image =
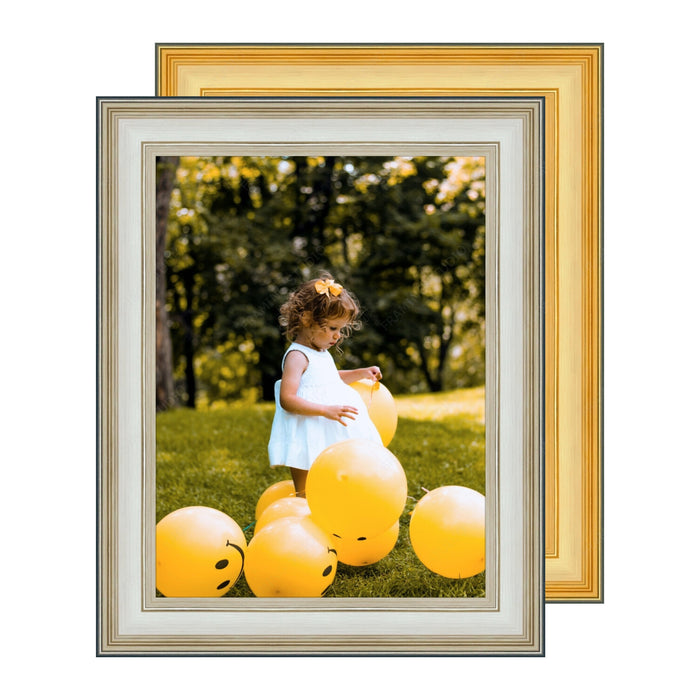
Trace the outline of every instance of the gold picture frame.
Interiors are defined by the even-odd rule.
[[[98,98],[98,323],[99,339],[98,566],[98,656],[158,655],[543,655],[544,610],[543,405],[543,303],[544,197],[541,183],[543,99],[537,97],[512,99],[432,98],[363,100],[355,98],[214,99]],[[487,159],[487,344],[487,392],[486,595],[482,598],[397,599],[393,598],[163,598],[155,595],[155,174],[158,155],[304,154],[320,146],[337,153],[480,154]]]
[[[405,44],[268,45],[222,44],[161,44],[156,45],[156,89],[159,96],[252,96],[521,97],[542,96],[545,104],[545,438],[545,572],[547,601],[603,602],[602,535],[602,44],[421,45]]]

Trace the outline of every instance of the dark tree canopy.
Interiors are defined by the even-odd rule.
[[[336,358],[340,368],[379,363],[392,392],[434,391],[481,384],[484,380],[484,172],[482,159],[437,157],[300,156],[265,158],[243,157],[180,158],[170,202],[164,248],[157,252],[166,263],[168,324],[171,336],[176,398],[188,406],[240,398],[270,400],[286,343],[278,324],[279,306],[299,283],[326,269],[357,296],[363,308],[363,328],[343,345],[344,352]]]

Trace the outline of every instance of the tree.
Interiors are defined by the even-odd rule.
[[[171,202],[167,251],[167,298],[177,381],[176,392],[187,405],[195,406],[198,393],[210,401],[244,396],[271,399],[286,342],[278,323],[279,306],[299,283],[326,269],[357,294],[364,309],[365,328],[359,337],[349,339],[339,360],[341,367],[380,362],[395,391],[434,391],[483,381],[484,213],[483,164],[480,159],[437,157],[391,157],[331,156],[181,158]]]
[[[479,262],[476,252],[483,241],[483,194],[472,188],[484,176],[478,169],[479,162],[438,157],[415,158],[354,158],[347,169],[354,188],[344,200],[348,209],[340,223],[343,239],[356,243],[349,261],[352,265],[352,283],[366,308],[366,328],[362,336],[361,360],[371,361],[372,354],[379,357],[390,372],[409,376],[412,370],[419,369],[423,381],[414,380],[413,386],[419,389],[422,382],[430,392],[443,390],[449,350],[468,328],[479,323],[479,309],[483,309],[483,283],[475,284],[474,271]],[[483,355],[483,339],[476,351]]]
[[[172,347],[166,300],[167,281],[165,256],[167,229],[172,191],[174,187],[176,170],[179,158],[172,156],[158,156],[156,164],[156,289],[156,410],[160,411],[171,407],[175,402],[173,375]]]

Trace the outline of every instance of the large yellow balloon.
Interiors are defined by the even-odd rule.
[[[393,397],[387,388],[379,382],[369,379],[362,379],[350,384],[361,396],[367,408],[371,419],[378,431],[384,445],[387,446],[393,438],[397,427],[398,419],[397,409]]]
[[[255,524],[255,533],[257,533],[264,527],[271,522],[282,517],[286,517],[293,516],[302,517],[306,515],[310,515],[310,509],[306,499],[294,496],[287,496],[276,500],[266,507]]]
[[[249,587],[257,597],[321,597],[334,580],[337,568],[337,555],[330,538],[309,516],[299,517],[288,516],[275,520],[254,535],[248,547],[244,571]]]
[[[296,492],[293,481],[289,480],[281,481],[273,484],[264,491],[259,498],[256,507],[255,518],[257,521],[269,504],[280,498],[288,496],[294,496]]]
[[[309,471],[306,484],[306,494],[312,516],[316,522],[329,533],[344,538],[372,537],[385,531],[397,521],[403,511],[407,496],[407,480],[400,462],[388,449],[370,440],[354,439],[333,444],[324,450],[313,463]]]
[[[399,531],[399,522],[397,521],[392,527],[376,536],[369,538],[350,539],[346,538],[333,538],[334,545],[340,562],[353,566],[364,566],[378,562],[392,551],[398,539]]]
[[[243,568],[247,545],[243,531],[231,517],[215,509],[201,506],[192,506],[179,509],[165,516],[156,526],[156,587],[165,597],[221,597],[237,582]]]
[[[485,570],[485,499],[483,495],[467,487],[450,485],[437,488],[429,492],[419,500],[412,514],[409,527],[410,541],[416,556],[428,569],[445,577],[459,579],[473,576]]]

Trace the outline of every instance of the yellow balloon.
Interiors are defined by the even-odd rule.
[[[392,527],[376,536],[369,538],[350,539],[346,538],[332,538],[338,554],[338,560],[343,563],[354,566],[364,566],[378,562],[392,551],[398,539],[399,531],[399,522],[397,521]]]
[[[330,538],[309,516],[300,517],[288,516],[272,521],[253,536],[248,547],[244,571],[246,580],[255,597],[321,597],[334,580],[337,568],[337,555]]]
[[[307,500],[304,498],[293,496],[287,496],[276,500],[266,507],[257,521],[255,525],[255,533],[257,533],[264,527],[271,522],[282,517],[294,516],[301,517],[311,514]]]
[[[398,419],[397,409],[393,397],[387,388],[379,382],[369,379],[362,379],[350,384],[361,396],[368,410],[370,417],[378,431],[384,445],[387,446],[393,438],[397,427]]]
[[[233,587],[242,572],[247,546],[243,531],[231,517],[215,509],[201,506],[190,506],[172,512],[159,521],[156,527],[156,587],[165,597],[220,597]]]
[[[409,527],[410,541],[416,556],[430,570],[445,577],[459,579],[473,576],[485,570],[485,496],[467,487],[450,485],[437,488],[429,492],[419,500],[412,514]]]
[[[324,450],[313,463],[309,471],[306,484],[306,494],[313,519],[330,534],[345,538],[374,537],[391,527],[399,518],[404,508],[407,496],[407,480],[400,462],[388,449],[372,441],[361,439],[354,439],[333,444]]]
[[[271,503],[280,498],[288,496],[294,496],[296,492],[293,481],[289,480],[281,481],[273,484],[262,493],[256,505],[255,518],[257,522],[263,512]]]

